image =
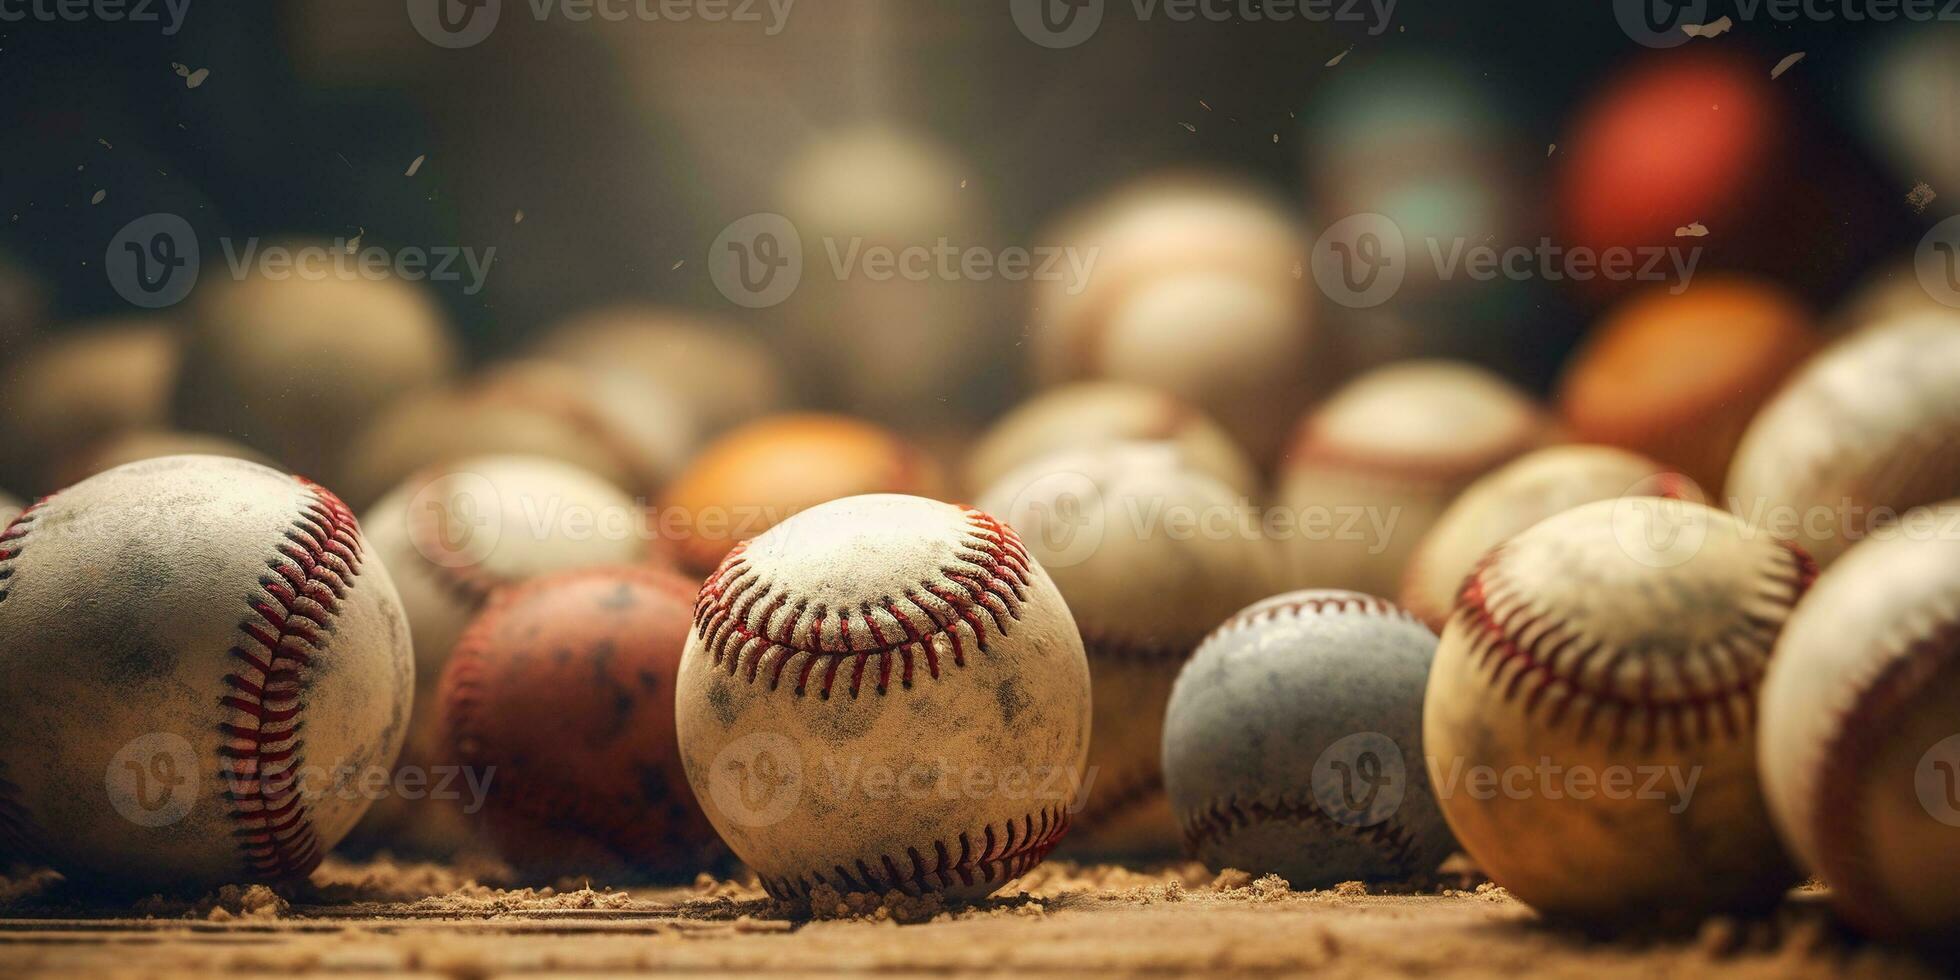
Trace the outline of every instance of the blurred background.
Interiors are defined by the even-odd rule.
[[[626,301],[705,313],[761,338],[790,361],[791,402],[860,412],[914,431],[973,427],[1023,397],[1039,374],[1025,350],[1042,317],[1025,284],[931,281],[909,296],[859,297],[808,283],[786,302],[756,310],[734,303],[711,279],[710,249],[730,224],[759,211],[789,215],[817,264],[820,234],[1002,247],[1037,245],[1071,209],[1142,177],[1194,169],[1251,183],[1313,235],[1351,213],[1387,213],[1411,236],[1441,232],[1475,245],[1686,243],[1705,247],[1697,272],[1758,272],[1822,313],[1902,259],[1959,203],[1954,23],[1753,17],[1711,37],[1645,41],[1625,25],[1630,9],[1672,25],[1739,15],[1722,4],[1468,4],[1413,0],[1324,19],[1275,21],[1251,0],[1190,8],[1110,1],[1086,41],[1034,37],[1009,2],[800,1],[787,6],[694,4],[600,2],[610,20],[574,0],[505,0],[493,31],[464,47],[438,47],[417,30],[417,0],[308,0],[170,8],[156,0],[149,21],[43,17],[26,1],[0,23],[0,246],[0,357],[81,320],[142,313],[113,288],[104,254],[130,222],[159,212],[181,216],[203,244],[206,290],[228,243],[301,239],[495,254],[484,277],[424,283],[469,364],[515,353],[565,316]],[[1531,390],[1546,392],[1589,325],[1625,291],[1536,278],[1478,282],[1459,276],[1444,289],[1404,288],[1389,304],[1359,311],[1320,301],[1315,352],[1298,368],[1322,386],[1364,366],[1411,355],[1476,360]],[[906,353],[922,370],[836,383],[839,348],[849,360]],[[1705,225],[1706,237],[1676,237],[1682,214]]]

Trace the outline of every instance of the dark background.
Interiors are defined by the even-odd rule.
[[[1129,178],[1170,165],[1203,164],[1251,175],[1305,204],[1301,116],[1336,83],[1377,63],[1434,61],[1472,74],[1499,96],[1514,173],[1529,194],[1550,193],[1545,145],[1560,142],[1576,111],[1617,71],[1644,58],[1667,57],[1630,42],[1605,2],[1496,3],[1404,0],[1380,37],[1361,24],[1140,22],[1117,0],[1096,37],[1077,49],[1048,51],[1020,35],[1003,0],[799,0],[778,37],[750,25],[537,22],[514,0],[491,39],[469,50],[438,50],[414,33],[400,0],[193,1],[181,33],[168,38],[150,24],[0,23],[0,250],[45,281],[55,320],[128,312],[101,274],[104,246],[124,223],[155,210],[185,214],[203,235],[362,237],[363,244],[496,247],[497,265],[482,293],[466,297],[456,282],[432,286],[476,351],[492,353],[565,312],[613,300],[640,299],[740,315],[712,289],[701,257],[726,222],[773,205],[782,160],[815,132],[880,117],[932,134],[965,157],[1000,241],[1023,242],[1066,205]],[[1757,19],[1710,43],[1770,64],[1799,49],[1808,57],[1781,79],[1807,145],[1837,154],[1813,191],[1863,208],[1855,242],[1820,243],[1815,267],[1787,278],[1821,306],[1874,266],[1904,251],[1960,197],[1957,187],[1920,215],[1902,200],[1911,184],[1888,171],[1859,137],[1855,85],[1873,48],[1899,32],[1950,29],[1920,24],[1776,23]],[[1537,302],[1545,345],[1531,357],[1551,366],[1578,332],[1584,304]],[[211,70],[201,87],[189,89],[171,64]]]

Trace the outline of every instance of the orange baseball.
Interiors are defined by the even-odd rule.
[[[933,497],[941,492],[943,481],[937,465],[918,449],[886,429],[847,417],[821,414],[785,414],[766,418],[729,432],[703,450],[670,485],[657,517],[662,538],[674,541],[682,566],[701,574],[712,571],[735,544],[755,536],[800,511],[842,497],[878,493],[897,493]]]
[[[1560,407],[1574,440],[1612,445],[1639,452],[1677,469],[1717,494],[1748,422],[1788,376],[1819,344],[1807,310],[1777,287],[1744,280],[1723,280],[1695,284],[1677,296],[1660,289],[1637,296],[1609,315],[1569,365],[1560,386]]]

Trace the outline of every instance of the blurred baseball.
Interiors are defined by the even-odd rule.
[[[675,734],[674,685],[697,590],[693,580],[660,569],[612,567],[559,573],[497,592],[459,640],[441,678],[438,698],[446,757],[493,777],[475,819],[500,856],[528,877],[550,881],[562,876],[614,877],[630,873],[691,876],[711,858],[716,838],[696,803],[681,766]]]
[[[459,357],[435,304],[413,285],[395,279],[330,276],[310,278],[296,274],[284,279],[262,275],[222,280],[197,294],[176,395],[177,421],[187,428],[233,437],[304,472],[322,473],[338,463],[348,442],[396,399],[447,379]]]
[[[0,705],[0,850],[50,864],[67,875],[135,889],[195,890],[235,882],[304,879],[369,805],[362,794],[329,792],[320,779],[389,767],[406,734],[414,668],[407,622],[386,568],[370,554],[351,512],[326,489],[247,461],[175,456],[125,466],[67,488],[20,516],[0,538],[0,656],[8,675]]]
[[[733,323],[689,313],[644,307],[609,307],[577,315],[552,327],[535,349],[538,357],[569,363],[589,373],[623,370],[676,397],[705,436],[783,408],[789,387],[771,350]]]
[[[671,530],[678,558],[686,569],[703,574],[714,569],[734,545],[759,534],[800,511],[831,500],[870,493],[937,494],[945,483],[936,464],[906,441],[876,425],[842,416],[798,413],[768,417],[737,428],[707,446],[665,490],[661,512],[663,534]]]
[[[1491,553],[1467,582],[1438,649],[1426,696],[1424,732],[1432,782],[1457,839],[1484,873],[1545,915],[1597,925],[1640,920],[1675,926],[1694,924],[1706,912],[1766,907],[1795,879],[1772,832],[1756,774],[1756,692],[1778,635],[1815,572],[1802,552],[1753,533],[1727,514],[1687,501],[1626,497],[1587,504],[1539,523]]]
[[[1560,386],[1559,407],[1574,439],[1631,449],[1679,470],[1713,493],[1720,491],[1738,443],[1754,415],[1819,344],[1806,310],[1778,287],[1742,280],[1699,282],[1678,295],[1659,289],[1637,296],[1608,317],[1568,367]]]
[[[1265,599],[1232,616],[1207,637],[1178,677],[1169,702],[1161,746],[1166,786],[1189,852],[1213,868],[1279,874],[1296,888],[1328,887],[1345,881],[1399,879],[1433,871],[1454,847],[1424,771],[1421,724],[1424,689],[1437,640],[1426,627],[1385,601],[1346,591],[1302,591]]]
[[[122,431],[79,447],[78,451],[62,455],[52,469],[57,485],[65,486],[129,463],[171,456],[194,455],[242,459],[277,468],[277,462],[235,441],[220,436],[164,429],[141,428]]]
[[[639,564],[649,560],[652,536],[642,521],[643,509],[625,492],[593,474],[552,459],[522,456],[468,458],[412,477],[369,510],[364,521],[375,555],[393,571],[412,632],[420,684],[416,690],[414,719],[402,765],[427,766],[448,762],[441,743],[435,688],[458,637],[496,589],[552,573],[592,567]],[[473,843],[473,836],[457,807],[432,801],[392,798],[375,807],[357,835],[357,844],[435,855],[450,854]]]
[[[1909,513],[1894,534],[1855,545],[1824,575],[1791,617],[1764,682],[1760,745],[1765,793],[1782,838],[1805,865],[1825,880],[1840,911],[1863,931],[1880,938],[1950,941],[1960,920],[1960,757],[1960,511],[1960,500]]]
[[[1312,355],[1312,303],[1302,270],[1308,254],[1302,231],[1281,206],[1259,191],[1218,180],[1159,178],[1134,185],[1065,220],[1051,238],[1078,258],[1087,278],[1070,275],[1035,282],[1035,372],[1045,382],[1100,378],[1145,384],[1172,393],[1220,420],[1256,458],[1271,458],[1285,437],[1285,420],[1307,403]]]
[[[592,372],[543,360],[502,363],[457,386],[432,391],[400,401],[357,438],[342,462],[342,481],[351,501],[369,503],[419,470],[470,457],[492,455],[533,455],[558,459],[649,499],[679,468],[697,440],[694,420],[671,392],[648,385],[627,372]]]
[[[1532,452],[1477,480],[1450,504],[1410,557],[1400,594],[1401,606],[1435,631],[1445,627],[1465,578],[1491,549],[1542,520],[1586,503],[1624,496],[1664,496],[1706,502],[1691,481],[1642,456],[1609,446],[1555,446]]]
[[[55,468],[60,459],[102,439],[134,429],[162,426],[166,421],[180,357],[181,337],[175,326],[165,321],[130,318],[83,324],[53,335],[0,365],[0,479],[13,488],[27,493],[43,493],[61,487]]]
[[[1257,494],[1262,478],[1248,456],[1216,422],[1173,395],[1145,386],[1121,382],[1097,381],[1065,384],[1045,390],[996,421],[973,448],[965,468],[965,486],[974,493],[992,486],[1011,470],[1054,451],[1125,441],[1152,441],[1172,444],[1192,467],[1247,495]]]
[[[978,499],[979,508],[1009,521],[1031,554],[1051,575],[1081,631],[1096,697],[1089,760],[1094,782],[1088,785],[1070,848],[1105,854],[1165,854],[1177,851],[1177,826],[1164,793],[1161,753],[1163,712],[1179,669],[1210,628],[1270,589],[1275,557],[1238,491],[1192,468],[1174,446],[1158,443],[1114,443],[1042,456],[1001,478]]]
[[[1910,509],[1960,495],[1960,406],[1960,310],[1910,314],[1847,337],[1814,359],[1758,414],[1739,447],[1728,481],[1729,509],[1759,529],[1796,541],[1826,566],[1850,544]]]
[[[1376,596],[1397,594],[1410,556],[1458,492],[1482,474],[1550,440],[1550,428],[1541,410],[1522,392],[1491,373],[1472,366],[1443,361],[1413,361],[1377,369],[1348,384],[1306,417],[1282,466],[1277,497],[1282,508],[1300,517],[1287,539],[1289,583],[1301,587],[1346,589]]]
[[[802,512],[732,552],[702,589],[680,670],[677,729],[688,778],[716,830],[777,899],[799,900],[821,885],[843,892],[937,892],[959,900],[985,897],[1038,863],[1065,834],[1089,738],[1090,682],[1081,640],[1059,591],[1009,528],[983,513],[916,497],[875,494],[836,501]]]

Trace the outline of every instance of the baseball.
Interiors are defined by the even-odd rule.
[[[161,426],[168,420],[172,387],[178,371],[181,342],[177,328],[162,320],[131,318],[85,324],[44,340],[17,357],[9,357],[0,373],[0,471],[8,487],[27,493],[43,493],[62,487],[55,469],[61,459],[99,440],[133,429]]]
[[[1950,941],[1960,920],[1960,738],[1955,725],[1960,712],[1960,500],[1907,514],[1900,533],[1854,545],[1824,574],[1790,619],[1763,684],[1759,741],[1764,791],[1782,838],[1804,865],[1824,879],[1843,915],[1871,936],[1888,939]]]
[[[697,583],[675,573],[649,568],[615,567],[564,572],[498,591],[457,643],[443,672],[437,698],[445,757],[486,775],[490,781],[474,819],[498,854],[530,878],[550,881],[562,876],[689,875],[713,859],[715,837],[694,799],[681,766],[675,737],[674,684],[690,624]]]
[[[1168,854],[1178,850],[1177,826],[1164,793],[1161,753],[1163,712],[1179,669],[1211,627],[1271,589],[1274,563],[1271,545],[1252,523],[1230,523],[1245,500],[1240,492],[1192,469],[1174,446],[1158,443],[1114,443],[1100,447],[1049,454],[1010,473],[977,499],[981,509],[1007,519],[1038,563],[1051,574],[1081,632],[1096,696],[1089,760],[1092,776],[1069,848],[1105,854]]]
[[[1758,687],[1776,640],[1815,571],[1802,552],[1755,533],[1727,514],[1690,502],[1647,497],[1590,503],[1541,522],[1493,551],[1465,583],[1434,660],[1425,702],[1424,737],[1432,782],[1457,839],[1485,874],[1546,915],[1595,925],[1638,920],[1690,925],[1707,912],[1760,908],[1772,903],[1794,879],[1769,823],[1757,776],[1755,724]]]
[[[0,693],[0,827],[10,854],[42,860],[68,875],[129,888],[170,890],[306,877],[368,808],[362,795],[328,792],[327,780],[391,766],[407,731],[414,672],[408,624],[387,569],[371,555],[352,513],[324,488],[249,462],[205,457],[174,457],[123,466],[56,493],[13,521],[0,545],[0,654],[9,680]]]
[[[965,471],[965,486],[975,493],[985,490],[1017,467],[1054,451],[1128,441],[1164,442],[1173,445],[1194,468],[1246,494],[1255,494],[1263,482],[1252,460],[1215,421],[1173,395],[1147,386],[1111,381],[1089,381],[1059,385],[1041,392],[996,421],[971,449]]]
[[[459,359],[447,327],[434,304],[412,284],[392,279],[258,275],[220,282],[197,295],[176,392],[176,418],[185,428],[233,437],[304,472],[323,473],[338,464],[349,441],[396,399],[445,380]]]
[[[677,694],[678,734],[688,779],[721,837],[777,899],[799,900],[821,885],[843,892],[937,892],[959,900],[985,897],[1038,863],[1065,834],[1089,739],[1091,685],[1081,640],[1060,592],[1010,528],[985,513],[916,497],[872,494],[835,501],[803,512],[734,550],[703,586],[682,660]]]
[[[1408,562],[1400,594],[1401,606],[1434,630],[1444,629],[1464,579],[1489,550],[1544,519],[1586,503],[1623,496],[1667,496],[1703,502],[1698,488],[1689,480],[1642,456],[1608,446],[1555,446],[1530,453],[1475,481],[1453,501],[1425,536]]]
[[[1714,493],[1719,492],[1736,449],[1752,417],[1819,344],[1809,313],[1782,289],[1763,283],[1737,279],[1699,282],[1677,296],[1661,288],[1637,296],[1608,317],[1570,363],[1560,385],[1559,408],[1574,439],[1629,448],[1677,469]]]
[[[1727,484],[1731,511],[1768,532],[1797,541],[1826,566],[1850,544],[1912,508],[1960,495],[1960,457],[1951,450],[1960,440],[1960,312],[1942,311],[1909,314],[1851,335],[1815,358],[1757,415],[1738,450]]]
[[[837,498],[871,493],[937,494],[945,483],[937,465],[918,448],[882,427],[845,416],[810,413],[771,416],[734,429],[708,445],[667,488],[662,498],[663,520],[678,522],[674,545],[682,566],[701,575],[713,570],[736,543],[755,536],[800,511]]]
[[[1410,555],[1456,494],[1479,475],[1549,441],[1550,429],[1543,413],[1523,392],[1483,369],[1451,362],[1415,360],[1378,369],[1348,384],[1304,420],[1281,469],[1277,499],[1286,510],[1307,516],[1287,542],[1289,583],[1298,587],[1346,589],[1376,596],[1397,594]]]
[[[1310,391],[1302,376],[1313,355],[1312,303],[1301,273],[1308,256],[1303,232],[1283,207],[1261,191],[1226,180],[1185,177],[1148,179],[1124,189],[1064,220],[1051,237],[1084,260],[1086,274],[1036,283],[1035,373],[1045,382],[1106,378],[1148,385],[1173,393],[1221,421],[1256,458],[1271,459],[1284,439],[1287,418],[1304,407]]]
[[[772,350],[734,323],[659,308],[609,307],[576,315],[550,328],[535,349],[536,356],[573,365],[588,373],[626,371],[675,396],[704,434],[712,435],[740,423],[782,409],[789,387]]]
[[[1454,847],[1423,765],[1422,702],[1437,637],[1412,617],[1383,600],[1347,591],[1301,591],[1265,599],[1232,616],[1207,637],[1177,678],[1166,713],[1161,747],[1166,788],[1188,851],[1212,868],[1278,873],[1297,888],[1325,887],[1351,880],[1400,879],[1433,871]]]
[[[50,471],[55,475],[57,485],[65,486],[125,464],[166,457],[187,455],[212,456],[246,460],[278,469],[276,461],[225,437],[165,429],[142,428],[126,430],[86,444],[71,453],[62,454]]]
[[[393,571],[412,633],[420,683],[415,692],[415,716],[402,764],[425,765],[444,763],[434,690],[457,639],[496,589],[548,574],[583,568],[645,563],[651,559],[651,538],[639,520],[642,508],[620,489],[576,467],[542,457],[496,456],[462,460],[410,479],[370,509],[364,520],[374,554]],[[463,847],[474,839],[455,807],[392,797],[376,806],[357,836],[358,844],[440,855]]]

